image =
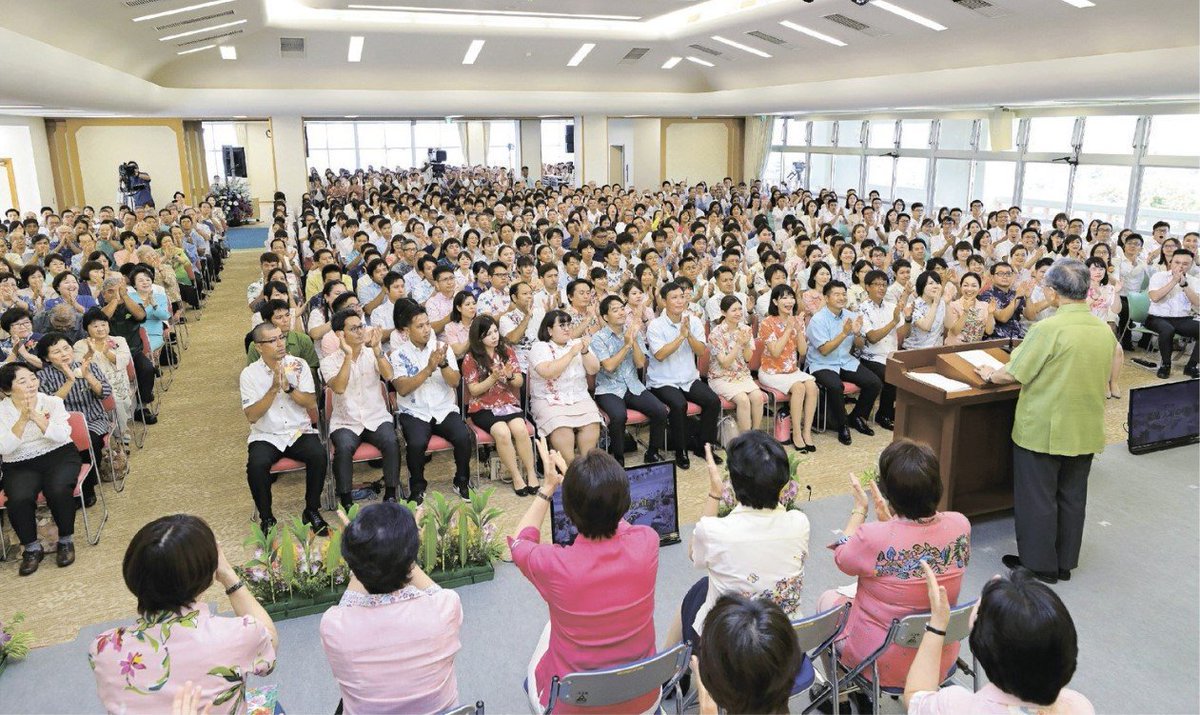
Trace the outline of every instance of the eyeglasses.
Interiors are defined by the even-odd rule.
[[[998,277],[1009,277],[1013,276],[1013,272],[1009,271],[999,271],[994,274]]]
[[[345,326],[345,330],[353,332],[360,332],[364,330],[365,326],[361,324],[351,326]]]
[[[270,344],[277,343],[286,342],[285,336],[281,335],[274,338],[263,340],[256,340],[255,343],[258,344]]]

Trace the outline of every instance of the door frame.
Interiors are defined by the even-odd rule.
[[[13,162],[12,157],[0,157],[0,165],[3,165],[6,169],[11,197],[11,206],[19,212],[20,210],[18,194]]]

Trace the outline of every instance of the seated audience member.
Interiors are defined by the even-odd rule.
[[[45,269],[41,266],[36,264],[28,264],[20,271],[21,283],[26,286],[17,293],[29,306],[32,313],[36,314],[44,310],[46,301],[55,297],[51,286],[47,285]]]
[[[379,328],[382,332],[382,338],[386,352],[391,350],[391,337],[395,329],[394,322],[395,303],[406,296],[403,277],[398,274],[390,272],[385,275],[383,282],[385,300],[369,314],[368,323],[373,327]]]
[[[909,334],[902,344],[905,350],[942,346],[943,342],[948,301],[944,299],[941,279],[935,271],[925,271],[917,276],[914,286],[916,292],[912,302]]]
[[[687,311],[687,291],[677,282],[668,282],[659,290],[664,306],[662,314],[649,323],[647,330],[649,361],[647,383],[653,393],[669,409],[670,446],[674,449],[676,464],[683,469],[689,469],[687,415],[689,401],[701,408],[699,440],[694,446],[696,456],[702,456],[700,444],[717,444],[717,425],[721,410],[720,399],[707,384],[700,380],[695,356],[708,349],[704,341],[704,328],[701,320]],[[719,464],[722,458],[715,456]]]
[[[320,362],[313,341],[307,334],[292,328],[292,316],[293,310],[286,301],[274,297],[261,307],[258,314],[260,319],[256,326],[263,323],[269,323],[280,329],[285,336],[286,350],[287,354],[302,359],[314,372],[320,368]],[[247,365],[252,364],[261,357],[258,346],[251,337],[247,351]]]
[[[6,506],[12,527],[23,547],[23,554],[17,575],[26,576],[36,571],[46,554],[37,534],[36,513],[38,495],[43,495],[58,531],[57,564],[62,568],[74,562],[73,536],[77,501],[73,494],[79,475],[81,460],[72,440],[67,411],[61,398],[39,391],[39,381],[31,366],[22,362],[9,362],[0,367],[0,390],[6,397],[0,404],[0,458],[3,462],[3,477],[0,481],[7,499]]]
[[[751,376],[749,364],[754,352],[754,337],[745,321],[745,307],[737,296],[731,294],[720,298],[719,322],[714,322],[708,337],[710,356],[708,368],[708,384],[716,394],[734,404],[738,433],[761,429],[766,401],[766,394],[760,389]]]
[[[824,286],[826,305],[816,312],[807,327],[806,336],[811,348],[808,353],[808,368],[820,386],[824,388],[828,419],[832,428],[837,429],[839,441],[846,446],[852,443],[850,428],[870,437],[875,432],[866,424],[882,387],[881,380],[850,353],[863,325],[863,317],[844,309],[846,301],[846,287],[838,281],[831,281]],[[843,382],[854,384],[860,388],[854,410],[847,416],[845,409]]]
[[[714,463],[708,462],[709,492],[702,515],[692,536],[690,555],[693,566],[708,573],[693,585],[683,600],[679,618],[668,635],[668,644],[672,645],[682,639],[696,646],[700,642],[706,615],[723,594],[732,593],[775,602],[792,621],[801,617],[800,596],[809,544],[810,525],[807,516],[799,510],[788,510],[779,504],[781,492],[791,479],[790,467],[786,452],[771,435],[758,431],[745,433],[734,439],[727,450],[730,482],[737,504],[727,516],[717,517],[724,484],[724,478]]]
[[[908,291],[900,292],[895,302],[888,298],[887,274],[880,270],[871,270],[863,280],[868,295],[858,307],[864,323],[860,332],[861,344],[859,355],[861,363],[878,377],[882,385],[875,422],[885,429],[891,430],[894,425],[896,388],[885,380],[885,361],[895,352],[908,334],[910,327],[907,321],[911,313]]]
[[[591,337],[591,348],[600,364],[595,383],[595,402],[607,417],[609,434],[609,452],[620,464],[624,465],[625,447],[625,429],[628,409],[640,412],[648,419],[649,441],[644,458],[645,463],[662,461],[668,410],[647,388],[637,372],[646,367],[647,359],[642,337],[639,333],[641,324],[620,296],[607,296],[600,304],[600,313],[604,326]]]
[[[371,444],[380,452],[385,488],[383,500],[395,501],[399,484],[399,445],[381,380],[390,381],[393,375],[392,367],[382,350],[380,331],[364,325],[362,317],[351,309],[336,312],[331,321],[332,331],[339,341],[339,349],[331,351],[321,362],[320,369],[326,385],[332,392],[332,408],[327,416],[330,442],[333,446],[333,470],[337,494],[342,506],[348,510],[353,503],[352,488],[353,456],[361,443]]]
[[[632,504],[626,472],[609,454],[595,449],[574,460],[568,469],[561,453],[548,451],[544,437],[538,441],[544,468],[543,485],[508,540],[513,561],[547,603],[550,617],[530,660],[526,685],[532,710],[541,712],[547,705],[552,677],[595,670],[639,660],[655,654],[654,599],[658,563],[659,535],[648,526],[631,525],[622,518]],[[563,510],[580,533],[571,546],[539,543],[542,525],[553,496],[561,484]],[[654,691],[605,708],[606,713],[645,713],[660,699],[658,687]],[[589,710],[559,703],[555,712],[580,713]]]
[[[541,321],[545,314],[544,310],[535,305],[533,289],[528,282],[520,281],[509,286],[510,306],[509,310],[499,317],[499,328],[504,339],[515,350],[521,371],[529,372],[528,354],[536,340]]]
[[[834,562],[843,573],[857,577],[857,593],[852,599],[835,590],[825,591],[817,601],[817,612],[823,612],[847,602],[853,602],[840,651],[842,663],[852,668],[882,645],[892,620],[925,611],[928,603],[919,563],[929,562],[954,603],[970,558],[970,524],[961,513],[936,511],[943,491],[937,457],[929,447],[906,439],[889,444],[880,454],[877,481],[872,484],[877,522],[865,523],[869,498],[856,476],[849,477],[855,502],[841,538],[834,545]],[[881,687],[900,687],[915,652],[895,644],[882,654],[877,662]],[[958,643],[947,645],[941,655],[941,672],[946,674],[958,655]]]
[[[91,442],[93,454],[98,458],[103,454],[104,440],[111,429],[112,423],[102,401],[113,393],[102,371],[93,364],[94,353],[86,353],[81,360],[76,361],[73,345],[63,333],[51,332],[41,337],[36,348],[38,356],[44,366],[37,374],[41,392],[63,399],[66,410],[83,414]],[[98,480],[98,463],[84,481],[82,489],[85,506],[90,507],[97,501],[95,491]],[[81,458],[90,461],[89,454],[81,451]]]
[[[1197,338],[1200,324],[1194,317],[1200,307],[1200,287],[1195,284],[1196,279],[1188,276],[1194,261],[1194,255],[1186,249],[1179,249],[1174,252],[1165,268],[1153,274],[1149,279],[1148,292],[1151,304],[1145,326],[1157,333],[1160,358],[1157,374],[1160,379],[1170,377],[1171,361],[1176,335],[1193,339],[1191,354],[1184,369],[1185,375],[1192,378],[1199,377],[1200,342]]]
[[[801,370],[808,348],[803,317],[796,316],[797,300],[795,291],[786,284],[775,285],[770,292],[767,313],[759,328],[759,337],[763,343],[758,379],[760,384],[787,396],[791,418],[791,436],[793,448],[800,452],[809,453],[817,451],[811,434],[819,393],[816,381],[811,375]]]
[[[1028,286],[1023,283],[1014,290],[1012,286],[1016,278],[1017,269],[1005,261],[1000,261],[993,264],[990,269],[992,286],[978,294],[978,299],[987,303],[995,302],[995,307],[992,311],[994,322],[994,330],[989,332],[996,338],[1009,338],[1020,339],[1025,335],[1021,319],[1028,296]]]
[[[252,338],[262,357],[242,370],[240,378],[241,406],[251,426],[248,443],[247,480],[265,533],[276,521],[272,509],[271,487],[274,482],[269,471],[274,463],[285,456],[305,464],[305,509],[301,518],[316,534],[325,535],[329,527],[319,512],[320,498],[327,468],[327,455],[309,415],[318,408],[313,373],[302,360],[287,354],[284,333],[272,323],[262,322],[252,330]]]
[[[28,310],[23,307],[8,308],[0,318],[0,328],[9,335],[0,342],[0,351],[4,356],[5,363],[22,362],[30,365],[35,369],[40,369],[43,365],[36,355],[37,340],[42,336],[34,331],[33,318]]]
[[[691,662],[699,697],[699,712],[703,715],[717,715],[722,712],[737,713],[785,714],[789,712],[788,701],[796,679],[803,665],[804,654],[800,649],[788,615],[770,599],[752,598],[735,593],[720,596],[704,620],[704,629],[711,637],[703,639]]]
[[[903,701],[909,715],[936,715],[942,713],[1036,713],[1049,712],[1065,715],[1092,715],[1096,710],[1084,695],[1066,687],[1076,672],[1078,649],[1076,629],[1069,611],[1054,591],[1023,568],[1014,569],[1008,577],[994,577],[984,585],[969,637],[970,650],[986,675],[987,683],[977,693],[956,685],[940,688],[946,670],[938,670],[943,666],[944,632],[948,624],[951,606],[946,587],[940,584],[933,570],[922,563],[927,584],[931,618],[906,678]]]
[[[455,295],[451,316],[451,320],[445,327],[440,337],[444,340],[454,355],[465,354],[469,347],[469,332],[475,318],[478,314],[477,308],[478,306],[477,299],[467,291],[461,291]]]
[[[334,312],[333,304],[336,299],[350,290],[339,280],[330,280],[324,284],[319,295],[315,300],[309,311],[307,323],[307,333],[315,345],[319,346],[322,340],[331,330],[329,322]]]
[[[424,477],[425,453],[432,435],[437,435],[452,444],[455,462],[454,486],[459,497],[466,501],[470,500],[469,485],[471,456],[474,446],[473,436],[460,415],[454,391],[461,379],[455,354],[444,342],[435,339],[424,307],[408,301],[397,302],[395,319],[396,331],[403,337],[389,356],[393,370],[392,382],[397,394],[398,419],[405,436],[406,460],[410,475],[410,500],[423,504],[427,483]]]
[[[74,343],[75,359],[81,361],[90,353],[93,366],[100,370],[111,389],[115,404],[116,419],[118,431],[122,433],[132,416],[133,406],[132,388],[127,375],[127,367],[133,361],[125,339],[110,334],[108,318],[99,307],[94,307],[85,312],[81,322],[84,336]]]
[[[945,345],[959,345],[982,341],[985,335],[993,333],[995,327],[997,304],[996,299],[983,300],[980,296],[982,280],[978,273],[966,272],[960,281],[960,294],[958,298],[947,305]]]
[[[340,550],[353,575],[339,604],[324,612],[319,627],[322,646],[342,695],[342,711],[348,714],[392,712],[430,713],[446,711],[459,703],[454,664],[455,655],[461,649],[460,634],[464,613],[457,591],[439,587],[418,566],[419,529],[411,512],[400,504],[386,503],[365,505],[343,531]]]
[[[599,371],[600,361],[591,350],[588,337],[571,339],[571,318],[564,310],[552,310],[546,314],[539,329],[539,340],[530,351],[530,411],[540,434],[548,435],[551,444],[568,462],[594,448],[598,442],[602,418],[588,390],[587,375],[594,375]]]
[[[47,313],[53,310],[57,305],[65,305],[70,309],[76,323],[78,323],[83,314],[89,309],[97,305],[97,302],[92,296],[80,294],[80,284],[75,275],[69,272],[62,272],[53,279],[53,287],[57,297],[46,300],[45,309]]]
[[[267,676],[274,670],[278,637],[274,623],[223,555],[209,526],[197,516],[176,514],[152,520],[134,535],[125,553],[122,570],[125,584],[137,599],[138,620],[134,624],[104,631],[91,644],[88,657],[96,682],[97,694],[107,713],[172,713],[172,702],[182,688],[200,688],[197,704],[235,712],[245,711],[246,676]],[[215,579],[225,592],[234,616],[214,615],[203,599]]]
[[[462,372],[468,392],[468,414],[475,425],[492,436],[501,461],[511,478],[514,492],[520,497],[534,494],[538,487],[532,441],[519,396],[525,380],[515,352],[501,335],[498,321],[490,315],[480,315],[472,324],[468,350],[462,362]]]

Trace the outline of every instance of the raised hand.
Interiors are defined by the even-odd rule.
[[[854,505],[856,510],[860,510],[863,514],[864,518],[868,510],[869,499],[858,478],[854,473],[849,473],[849,480],[851,487],[851,494],[855,503]]]
[[[997,299],[993,297],[988,302],[987,309],[988,315],[994,315],[994,314],[998,308],[998,304]]]
[[[712,447],[712,443],[705,443],[705,454],[706,468],[710,484],[710,493],[721,493],[724,488],[724,480],[713,458]]]
[[[343,336],[339,336],[339,347],[346,357],[350,357],[352,355],[353,351],[352,347],[348,344]]]
[[[946,588],[938,583],[935,572],[926,560],[922,560],[920,564],[925,576],[930,607],[930,616],[929,626],[944,631],[949,623],[950,607]]]
[[[889,521],[893,516],[889,505],[879,489],[877,481],[872,481],[871,485],[872,495],[874,502],[877,521]]]
[[[846,335],[852,335],[856,332],[855,325],[855,320],[851,318],[847,318],[843,323],[842,332]]]

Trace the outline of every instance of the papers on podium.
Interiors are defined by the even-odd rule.
[[[947,393],[966,391],[972,389],[969,384],[948,378],[936,373],[926,372],[915,372],[911,371],[905,373],[909,378],[937,388]]]

